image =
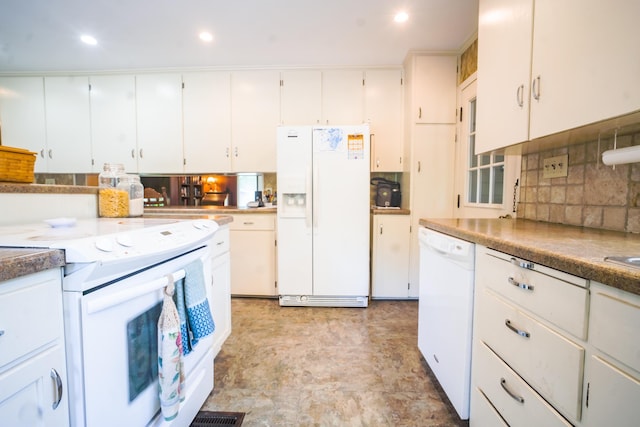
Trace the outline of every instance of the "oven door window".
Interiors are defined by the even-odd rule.
[[[129,321],[126,326],[127,332],[128,372],[129,396],[129,402],[131,402],[149,386],[157,380],[158,376],[158,330],[157,326],[162,307],[160,302],[138,316]]]

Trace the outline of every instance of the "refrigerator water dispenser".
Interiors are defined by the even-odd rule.
[[[282,216],[291,217],[302,217],[302,218],[306,216],[306,193],[285,193],[281,195],[281,200],[278,208],[281,212]]]

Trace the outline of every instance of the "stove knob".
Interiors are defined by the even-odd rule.
[[[120,234],[116,236],[116,241],[121,245],[127,247],[132,247],[134,246],[134,242],[130,235],[128,234]]]
[[[113,250],[113,242],[111,239],[107,238],[100,238],[96,240],[95,244],[96,248],[102,251],[107,252],[112,252]]]

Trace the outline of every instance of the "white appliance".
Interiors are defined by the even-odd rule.
[[[334,306],[367,307],[369,291],[369,235],[370,185],[369,181],[370,145],[368,125],[334,127],[322,126],[279,127],[277,131],[278,142],[277,149],[278,210],[277,216],[278,244],[277,248],[279,301],[281,306]]]
[[[474,281],[475,244],[421,227],[418,236],[420,245],[418,347],[461,419],[469,419],[469,413]]]
[[[46,223],[0,227],[0,246],[56,248],[65,250],[66,265],[63,280],[63,302],[71,426],[184,426],[191,422],[213,388],[213,362],[212,335],[202,339],[184,359],[185,377],[185,399],[176,418],[166,423],[160,415],[157,372],[157,327],[164,287],[169,284],[169,273],[176,281],[184,276],[184,267],[199,258],[202,262],[209,302],[211,307],[211,240],[218,226],[215,222],[206,220],[184,221],[136,218],[82,220],[77,222],[58,220],[53,228]]]

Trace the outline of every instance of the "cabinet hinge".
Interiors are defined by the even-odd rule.
[[[403,84],[403,78],[401,78],[400,81],[401,87]]]
[[[460,208],[460,200],[461,198],[459,193],[457,196],[457,208]]]
[[[280,86],[283,87],[284,85],[283,79],[281,79],[280,82]]]
[[[92,158],[91,161],[91,165],[94,166],[95,164],[95,159]]]
[[[402,164],[402,157],[399,157],[399,164]]]
[[[182,87],[183,90],[185,87],[185,85],[183,81],[181,85]]]
[[[463,116],[463,107],[460,107],[459,117],[459,121],[462,122]]]
[[[183,158],[183,165],[186,165],[187,163],[186,158]]]
[[[410,283],[407,284],[407,289],[410,290]]]

